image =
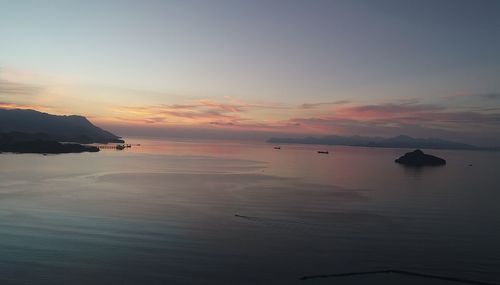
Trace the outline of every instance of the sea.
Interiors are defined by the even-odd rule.
[[[0,284],[302,284],[464,284],[500,284],[500,152],[445,150],[423,150],[448,160],[446,166],[413,168],[398,164],[393,161],[410,149],[401,149],[306,145],[282,145],[280,150],[270,143],[203,140],[173,140],[138,138],[127,138],[127,143],[138,144],[121,151],[108,149],[95,153],[49,155],[0,153]],[[399,274],[400,270],[417,274]]]

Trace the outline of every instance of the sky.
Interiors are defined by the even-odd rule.
[[[0,108],[29,108],[51,113],[84,115],[97,125],[124,136],[137,135],[212,138],[267,138],[271,136],[338,135],[391,136],[403,134],[419,137],[436,137],[487,146],[500,145],[500,0],[313,0],[309,1],[279,0],[144,1],[0,0]]]

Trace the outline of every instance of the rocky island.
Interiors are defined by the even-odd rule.
[[[119,137],[94,125],[83,116],[61,116],[44,113],[33,110],[11,109],[0,109],[0,152],[25,153],[45,153],[50,154],[67,153],[98,152],[100,148],[83,144],[102,143],[123,143],[123,140]]]
[[[414,151],[409,152],[395,160],[396,163],[398,163],[409,166],[413,166],[417,167],[424,166],[438,166],[446,164],[446,160],[432,155],[425,154],[422,150],[418,149]]]

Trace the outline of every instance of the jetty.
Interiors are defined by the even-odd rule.
[[[114,145],[102,145],[96,146],[100,149],[107,149],[124,150],[126,148],[130,148],[134,145],[130,144],[118,144]],[[136,144],[133,146],[138,146],[141,144]]]

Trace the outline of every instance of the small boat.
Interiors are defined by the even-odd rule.
[[[329,152],[327,151],[317,151],[318,154],[329,154]]]
[[[279,146],[276,146],[273,148],[278,150],[282,148]]]

